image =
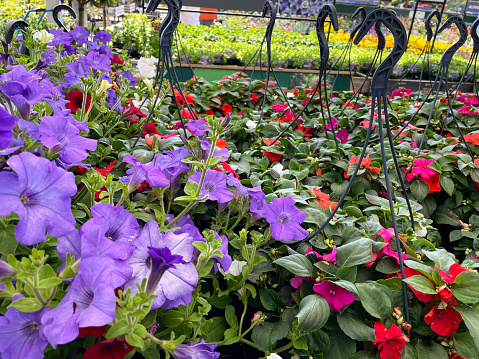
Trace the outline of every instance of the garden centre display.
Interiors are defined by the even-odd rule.
[[[218,26],[195,28],[178,25],[174,13],[156,30],[138,14],[129,16],[121,29],[111,34],[93,26],[65,29],[28,22],[3,38],[0,60],[0,355],[1,359],[36,358],[143,358],[210,359],[214,358],[441,359],[479,359],[479,100],[476,93],[449,91],[416,92],[401,87],[387,94],[389,77],[400,79],[424,49],[431,54],[423,80],[447,81],[448,72],[472,67],[459,44],[436,42],[434,51],[428,33],[425,41],[412,37],[408,47],[405,28],[393,11],[380,8],[363,17],[354,33],[339,33],[335,7],[329,4],[322,6],[313,36],[274,30],[271,36],[271,56],[267,56],[268,68],[286,58],[298,64],[309,56],[317,60],[316,81],[297,87],[287,98],[270,70],[270,78],[252,79],[239,71],[210,82],[197,75],[181,84],[173,68],[179,52],[193,59],[232,51],[247,64],[265,36],[266,28],[227,32]],[[329,69],[371,60],[382,44],[369,31],[380,21],[385,34],[383,55],[371,69],[371,97],[352,91],[333,91]],[[116,46],[118,40],[130,37],[145,44],[137,61]],[[452,21],[460,26],[462,45],[469,41],[459,18],[438,25],[444,34]],[[168,0],[171,10],[182,5]],[[328,40],[328,18],[333,25]],[[128,29],[135,23],[141,31]],[[179,37],[172,35],[177,25]]]

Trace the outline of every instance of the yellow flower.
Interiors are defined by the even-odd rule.
[[[106,90],[111,88],[112,86],[112,84],[108,82],[109,81],[103,79],[101,82],[99,87],[96,91],[96,96],[99,96],[106,91]]]
[[[143,79],[143,81],[146,85],[149,91],[152,91],[154,82],[154,79]]]

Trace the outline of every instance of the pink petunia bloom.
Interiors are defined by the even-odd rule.
[[[313,285],[313,289],[315,292],[324,297],[324,299],[329,303],[330,309],[334,312],[339,313],[342,307],[350,304],[356,299],[353,293],[329,281],[324,280],[321,282]]]
[[[326,125],[326,129],[331,130],[332,130],[332,129],[331,122],[333,126],[335,129],[339,123],[340,122],[333,117],[330,122],[329,120]]]
[[[369,128],[370,122],[369,120],[364,120],[359,123],[359,126],[367,128]],[[375,124],[372,125],[372,130],[376,129],[375,128]]]
[[[436,161],[432,159],[431,160],[427,160],[423,158],[418,158],[413,161],[414,167],[413,166],[412,171],[415,175],[415,176],[419,175],[424,179],[428,179],[438,173],[433,169],[427,166]]]
[[[336,135],[337,135],[337,137],[340,141],[343,144],[347,143],[349,136],[348,131],[342,129],[338,131]]]

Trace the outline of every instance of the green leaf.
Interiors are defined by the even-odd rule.
[[[234,307],[230,305],[227,305],[225,308],[225,317],[227,322],[230,326],[230,327],[236,331],[237,331],[239,327],[237,318]]]
[[[417,343],[416,347],[418,354],[418,358],[423,359],[448,359],[447,351],[440,345],[435,343],[432,344],[427,346],[424,344],[422,340],[419,340],[418,345]]]
[[[479,290],[477,289],[477,285],[479,282],[479,273],[473,271],[461,272],[457,277],[455,281],[451,286],[451,290],[456,298],[465,303],[471,304],[479,302]]]
[[[422,293],[435,295],[436,294],[436,290],[435,290],[433,285],[428,279],[421,275],[414,275],[412,276],[404,279],[404,281],[416,290]]]
[[[372,241],[366,238],[363,238],[347,244],[343,246],[338,247],[337,252],[337,262],[339,267],[346,266],[352,267],[358,265],[367,263],[372,261]]]
[[[62,280],[56,277],[52,277],[50,278],[44,279],[40,281],[36,287],[38,289],[49,289],[57,286],[61,284],[62,282]]]
[[[161,318],[161,322],[164,324],[169,328],[173,328],[179,326],[183,323],[185,319],[183,314],[177,310],[168,310],[165,315],[164,314]]]
[[[338,280],[340,281],[334,281],[334,285],[335,284],[345,289],[358,295],[358,292],[356,286],[352,283],[348,281],[342,280]]]
[[[271,311],[275,311],[281,308],[282,304],[281,300],[277,292],[271,289],[267,289],[260,287],[259,290],[260,299],[262,304],[266,309]]]
[[[356,218],[359,218],[363,216],[362,212],[361,211],[358,207],[352,206],[347,206],[347,207],[343,209],[345,210],[347,214]]]
[[[202,326],[202,331],[206,336],[205,340],[208,342],[215,342],[220,341],[223,337],[226,330],[226,320],[221,317],[214,317],[207,321],[203,327]]]
[[[314,275],[316,271],[315,271],[313,266],[309,260],[304,256],[300,254],[295,254],[277,259],[273,263],[277,264],[287,269],[292,273],[299,276],[304,277],[310,277]]]
[[[403,262],[407,267],[411,268],[419,272],[424,275],[430,279],[432,279],[432,274],[433,270],[431,267],[421,263],[411,260],[407,260]]]
[[[330,340],[326,333],[321,330],[317,330],[309,333],[304,336],[306,343],[308,346],[308,353],[311,355],[316,355],[321,354],[326,355],[329,350],[330,344]]]
[[[275,323],[266,322],[261,325],[258,325],[253,329],[252,336],[253,341],[261,351],[270,351],[274,344],[279,340],[285,337],[288,333],[290,326],[285,320],[281,320]]]
[[[366,282],[362,283],[357,283],[356,286],[358,290],[361,303],[366,311],[371,315],[376,318],[387,319],[385,318],[389,317],[392,311],[392,304],[390,298],[386,292],[386,291],[390,291],[388,287],[381,285],[375,282]]]
[[[479,347],[479,310],[465,305],[459,305],[454,307],[461,315],[463,320],[469,330],[470,334],[474,340],[476,347]]]
[[[125,335],[125,339],[128,344],[135,347],[142,349],[144,348],[145,342],[142,338],[134,333],[129,334]]]
[[[444,249],[436,249],[436,251],[426,251],[422,252],[431,260],[435,262],[435,267],[437,267],[446,271],[448,270],[451,265],[455,263],[454,256],[453,254],[448,252]]]
[[[128,323],[126,319],[122,319],[117,322],[111,327],[109,329],[107,333],[106,332],[106,337],[107,339],[111,339],[119,337],[129,332],[133,329],[133,326],[129,323]]]
[[[323,297],[316,294],[312,294],[303,298],[301,301],[298,314],[296,316],[298,319],[298,329],[305,331],[314,331],[322,328],[329,318],[330,314],[330,310],[329,305]]]
[[[418,180],[416,180],[412,183],[411,184],[410,189],[415,198],[420,202],[421,201],[428,195],[429,191],[429,187],[425,182]]]
[[[13,302],[7,307],[10,308],[16,308],[17,310],[21,312],[32,313],[38,311],[43,308],[41,304],[40,304],[36,298],[19,298]]]
[[[14,255],[17,247],[18,243],[15,238],[14,231],[16,226],[12,225],[8,225],[6,229],[4,229],[0,230],[0,254],[6,258],[10,254]]]
[[[344,266],[340,268],[339,269],[336,274],[340,279],[348,281],[354,283],[356,279],[357,273],[357,268],[356,266],[352,267],[348,267]]]
[[[332,331],[328,333],[330,341],[330,347],[325,359],[346,359],[355,354],[356,352],[356,342],[344,334],[340,331]]]
[[[463,357],[469,359],[479,359],[479,355],[478,348],[475,343],[473,337],[468,333],[455,333],[454,336],[454,346],[457,352]]]
[[[374,329],[366,325],[360,317],[348,312],[346,312],[341,315],[336,316],[338,323],[343,332],[352,339],[359,341],[374,341],[375,339]]]
[[[451,196],[453,195],[455,187],[454,185],[454,181],[449,177],[442,174],[440,176],[440,184],[443,189]]]

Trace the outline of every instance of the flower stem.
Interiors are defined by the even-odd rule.
[[[291,341],[291,342],[287,344],[282,347],[278,348],[279,349],[274,350],[274,353],[279,353],[286,350],[291,349],[289,348],[293,347],[293,341]]]

